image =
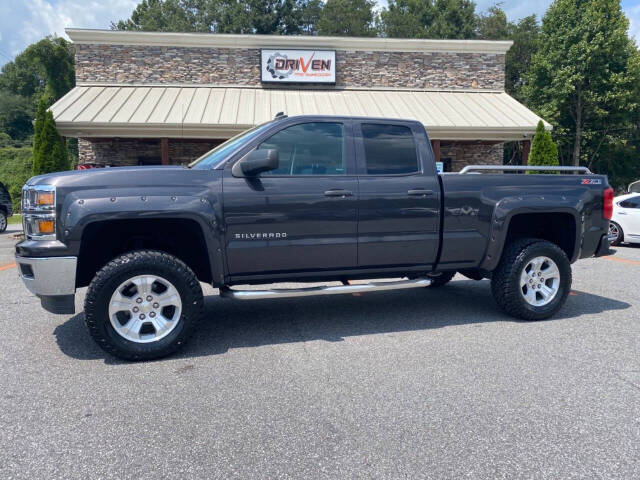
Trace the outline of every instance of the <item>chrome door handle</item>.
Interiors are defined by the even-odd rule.
[[[342,189],[332,189],[324,192],[324,196],[329,197],[340,197],[345,198],[353,195],[354,194],[350,191]]]
[[[411,189],[406,193],[410,196],[417,196],[424,197],[433,195],[434,192],[432,190],[418,189]]]

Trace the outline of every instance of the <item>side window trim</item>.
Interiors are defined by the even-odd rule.
[[[379,121],[362,119],[364,120],[354,122],[353,130],[354,132],[354,140],[356,144],[357,172],[358,176],[377,177],[406,177],[419,176],[423,175],[425,171],[419,141],[419,136],[415,129],[413,124],[401,121]],[[417,171],[406,173],[395,173],[372,174],[367,172],[366,154],[364,144],[364,136],[362,130],[362,124],[370,124],[389,125],[405,127],[409,129],[413,136],[414,146],[416,151],[417,165]]]
[[[310,177],[317,178],[324,177],[331,178],[335,177],[354,176],[356,173],[354,149],[353,128],[353,122],[348,119],[338,117],[334,119],[306,119],[303,121],[285,124],[278,130],[271,132],[257,140],[248,152],[256,149],[263,143],[273,136],[289,128],[310,123],[324,123],[341,124],[343,128],[344,167],[346,171],[342,174],[309,174],[269,175],[264,178],[279,178]]]

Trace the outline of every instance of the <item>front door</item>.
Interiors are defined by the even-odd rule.
[[[229,273],[236,278],[260,274],[285,274],[300,271],[324,271],[353,267],[357,261],[357,182],[350,122],[316,121],[287,126],[259,144],[257,149],[277,149],[279,157],[278,170],[263,173],[254,178],[235,178],[229,168],[225,168],[223,181],[226,248]]]
[[[424,140],[424,132],[419,132],[413,123],[373,123],[363,122],[355,125],[360,193],[358,230],[359,234],[358,265],[364,267],[388,267],[407,266],[411,267],[430,266],[436,261],[439,239],[440,199],[440,188],[430,149]]]

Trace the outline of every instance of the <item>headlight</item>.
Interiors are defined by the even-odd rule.
[[[51,240],[56,238],[56,220],[55,216],[56,198],[56,186],[44,185],[29,186],[25,185],[22,192],[22,205],[23,225],[25,236],[30,239],[37,240]]]

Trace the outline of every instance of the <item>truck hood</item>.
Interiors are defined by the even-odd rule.
[[[64,172],[33,177],[27,182],[27,186],[42,185],[52,185],[56,187],[56,201],[60,208],[71,199],[98,199],[107,197],[114,198],[137,197],[207,197],[214,196],[222,192],[222,170],[207,170],[191,169],[179,166],[146,166],[144,167],[116,167]]]
[[[95,168],[88,170],[71,170],[64,172],[51,173],[31,177],[27,182],[27,186],[40,185],[54,185],[58,187],[127,187],[133,184],[140,185],[141,180],[145,185],[149,183],[143,179],[149,180],[152,178],[156,180],[155,184],[160,179],[166,181],[171,178],[180,177],[182,172],[189,169],[185,167],[169,165],[161,166],[131,167]]]

